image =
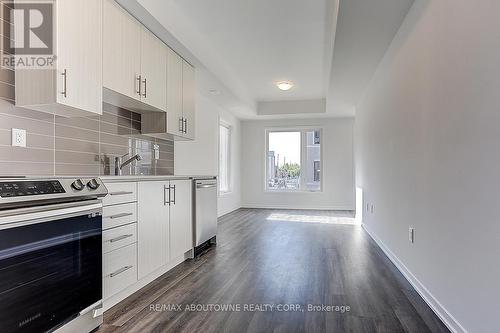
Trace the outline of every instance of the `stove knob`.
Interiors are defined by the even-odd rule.
[[[91,190],[95,190],[99,188],[100,186],[100,185],[97,179],[91,179],[87,184],[87,185]]]
[[[81,179],[76,179],[71,185],[71,186],[74,190],[79,191],[83,190],[86,187]]]

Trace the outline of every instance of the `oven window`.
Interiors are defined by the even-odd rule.
[[[78,316],[80,311],[102,299],[102,218],[98,216],[94,217],[85,215],[3,230],[0,230],[0,332],[44,332],[61,325]]]

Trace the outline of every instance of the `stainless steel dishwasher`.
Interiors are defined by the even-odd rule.
[[[194,178],[193,183],[194,206],[193,219],[194,257],[198,256],[202,253],[209,247],[216,244],[217,224],[217,181],[216,177],[206,177],[204,178]]]

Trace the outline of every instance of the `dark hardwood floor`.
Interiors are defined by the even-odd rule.
[[[319,332],[449,332],[436,316],[360,226],[353,225],[350,212],[291,211],[242,209],[220,218],[218,245],[198,259],[185,262],[105,313],[105,323],[98,332]],[[340,308],[315,308],[312,312],[308,305],[337,305]],[[188,311],[185,306],[206,306],[202,311]],[[222,311],[222,305],[231,305],[235,311]],[[265,304],[275,305],[272,311],[266,311]],[[249,305],[262,305],[260,309],[249,309]],[[298,303],[296,308],[285,308]],[[180,305],[181,309],[175,309],[173,305]]]

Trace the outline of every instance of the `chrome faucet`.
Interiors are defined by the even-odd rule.
[[[129,159],[124,162],[122,161],[124,157],[128,156],[129,155],[128,153],[120,157],[115,157],[115,175],[117,176],[121,176],[122,174],[122,168],[128,165],[134,161],[136,160],[138,161],[142,160],[142,157],[138,154],[137,154],[133,156]]]

